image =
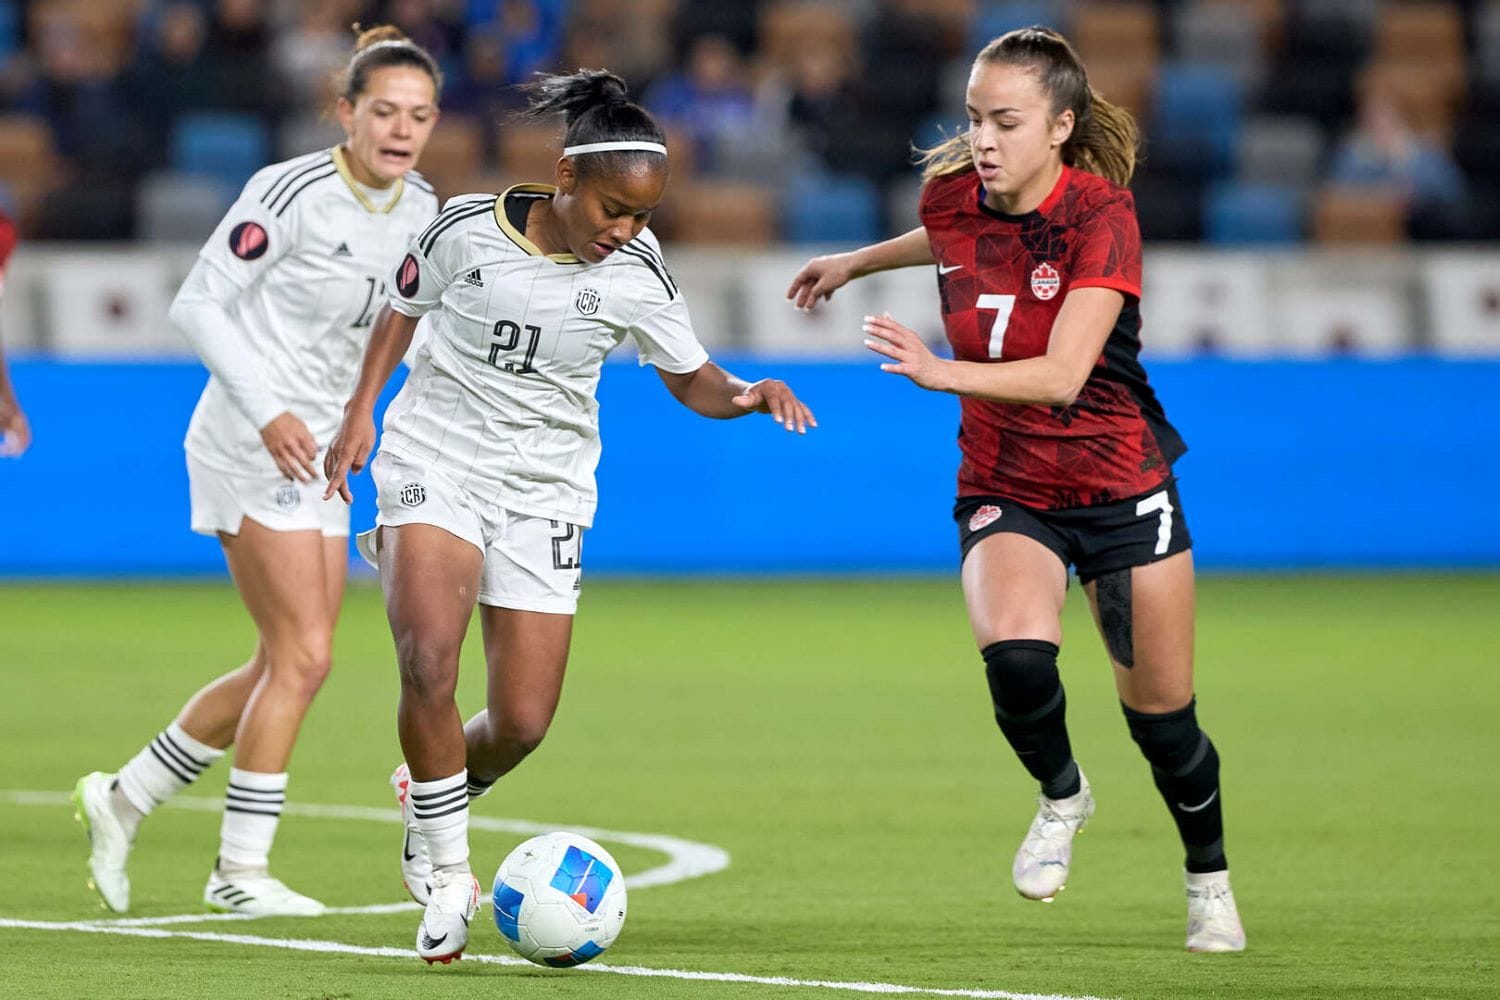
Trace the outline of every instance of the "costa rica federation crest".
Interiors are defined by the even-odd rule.
[[[1033,294],[1037,299],[1045,301],[1053,298],[1059,292],[1061,281],[1059,273],[1049,262],[1043,262],[1032,271],[1030,278],[1030,284]]]
[[[575,299],[575,306],[581,315],[592,316],[598,311],[602,300],[599,292],[592,288],[584,288],[579,291]]]

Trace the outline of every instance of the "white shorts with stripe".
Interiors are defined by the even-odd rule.
[[[475,546],[484,556],[477,602],[486,606],[571,615],[575,613],[581,584],[581,548],[584,529],[577,525],[512,511],[482,499],[455,483],[442,469],[409,464],[381,451],[370,467],[378,492],[377,528],[358,534],[355,545],[369,563],[378,567],[379,528],[421,523],[436,526]]]
[[[351,531],[349,506],[336,496],[326,502],[321,498],[327,483],[321,477],[310,483],[291,481],[280,475],[268,476],[259,473],[245,476],[222,472],[189,455],[187,459],[190,493],[191,527],[194,532],[207,535],[225,534],[238,535],[245,517],[275,531],[318,530],[325,537],[347,537]]]

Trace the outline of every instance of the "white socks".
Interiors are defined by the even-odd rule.
[[[129,808],[115,810],[132,837],[140,819],[197,779],[209,766],[223,756],[226,751],[205,745],[188,734],[174,721],[121,768],[117,775],[115,791]]]
[[[273,774],[231,768],[222,823],[218,868],[221,873],[250,870],[263,870],[267,868],[269,854],[284,805],[288,778],[285,772]]]
[[[427,782],[412,780],[409,786],[409,793],[415,818],[415,826],[424,839],[433,868],[461,872],[469,870],[469,846],[467,836],[469,812],[469,794],[466,768],[454,775]]]

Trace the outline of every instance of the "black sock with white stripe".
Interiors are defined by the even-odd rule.
[[[268,865],[268,858],[285,802],[288,777],[285,772],[273,774],[231,768],[222,823],[218,868],[221,873],[265,870]]]
[[[433,868],[461,872],[469,870],[469,848],[467,836],[469,811],[468,774],[466,769],[454,775],[430,781],[411,780],[409,790],[417,831],[423,836]]]
[[[224,750],[208,746],[188,735],[175,720],[120,769],[116,778],[116,789],[137,814],[121,817],[133,835],[134,823],[193,782],[210,766],[224,755]]]
[[[467,792],[470,802],[484,795],[493,785],[499,779],[491,779],[487,781],[477,780],[470,776],[467,781]]]

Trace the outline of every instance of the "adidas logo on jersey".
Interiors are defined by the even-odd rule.
[[[464,277],[464,281],[472,286],[482,288],[484,285],[479,269],[475,268],[469,272]]]
[[[333,252],[333,256],[338,257],[352,257],[352,253],[346,242],[341,242]]]

